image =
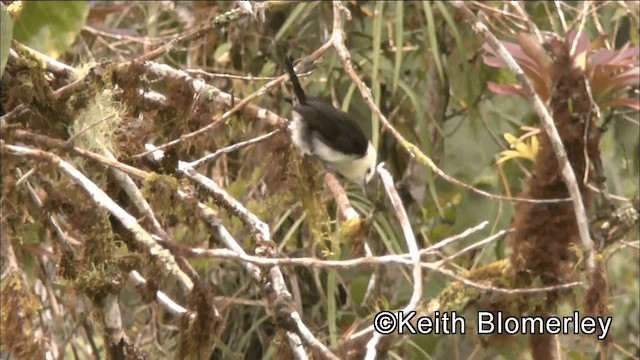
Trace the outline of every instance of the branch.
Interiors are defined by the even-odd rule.
[[[218,204],[226,208],[229,212],[238,217],[241,221],[254,230],[257,246],[270,246],[271,238],[269,226],[248,210],[245,206],[230,195],[213,180],[199,173],[186,162],[178,161],[178,170],[192,180],[205,188],[211,193]]]
[[[347,232],[357,226],[359,228],[362,224],[360,216],[352,206],[350,202],[347,194],[336,178],[334,174],[327,172],[324,177],[324,183],[331,193],[335,200],[338,208],[340,212],[345,219],[349,230]],[[369,299],[372,295],[379,277],[375,271],[371,276],[365,294],[360,304],[366,304]],[[364,255],[368,258],[374,257],[370,247],[366,241],[363,244]]]
[[[68,235],[64,232],[53,215],[47,214],[45,218],[49,226],[53,228],[57,238],[62,247],[71,254],[75,254],[74,250],[71,246],[72,241],[68,239]],[[174,301],[164,293],[161,291],[156,291],[156,301],[172,314],[181,315],[187,313],[189,311]],[[32,200],[38,209],[42,209],[43,205],[42,201],[33,187],[27,180],[25,186]],[[142,277],[138,271],[133,270],[129,274],[130,280],[136,285],[143,286],[146,284],[146,280]],[[133,184],[132,180],[121,172],[112,168],[115,177],[117,172],[118,173],[125,176]],[[195,314],[190,314],[190,320],[195,319]],[[135,199],[133,203],[138,203]],[[132,186],[136,189],[135,184]],[[143,197],[142,199],[146,203]]]
[[[335,175],[330,172],[327,172],[324,177],[324,182],[326,186],[329,190],[336,202],[337,207],[347,222],[354,221],[359,221],[360,217],[356,210],[352,206],[347,195],[347,194],[336,178]]]
[[[191,162],[187,164],[193,168],[196,168],[207,162],[212,161],[216,159],[222,155],[230,153],[251,145],[264,141],[272,137],[280,132],[280,130],[275,130],[271,132],[242,142],[241,142],[219,149],[214,152],[207,155],[197,160]]]
[[[202,80],[191,77],[188,73],[182,70],[177,70],[167,65],[149,62],[145,62],[142,66],[144,67],[144,71],[159,77],[176,79],[188,85],[193,92],[195,97],[200,97],[224,104],[233,107],[220,117],[213,119],[211,123],[193,132],[182,135],[179,138],[160,145],[155,146],[160,150],[173,146],[187,139],[203,134],[232,117],[237,112],[244,108],[253,100],[259,96],[264,94],[267,90],[285,79],[285,75],[279,77],[274,80],[267,83],[255,92],[235,104],[236,99],[230,94],[226,93],[215,87],[207,84]],[[287,120],[268,110],[253,105],[248,107],[256,117],[269,121],[272,125],[285,124]],[[131,64],[123,64],[115,71],[121,73],[126,80],[127,69]],[[137,158],[145,156],[153,151],[149,150],[132,157]]]
[[[141,243],[143,247],[148,249],[150,255],[164,265],[164,269],[176,279],[185,290],[190,291],[193,287],[193,283],[189,277],[180,269],[173,256],[168,250],[164,249],[154,241],[149,233],[138,224],[137,220],[123,209],[116,203],[101,189],[83,174],[70,164],[54,154],[40,150],[36,150],[21,146],[7,145],[2,139],[0,141],[2,152],[21,157],[26,157],[48,162],[56,166],[65,173],[83,189],[89,197],[97,206],[106,210],[119,220],[124,227],[130,232],[135,240]]]
[[[422,278],[422,270],[419,251],[411,225],[405,209],[395,188],[393,178],[386,168],[383,161],[376,167],[386,191],[393,206],[397,217],[402,229],[413,267],[412,275],[413,277],[413,292],[409,302],[402,311],[407,312],[415,310],[421,299],[423,291]],[[370,360],[376,359],[376,346],[384,334],[375,332],[369,341],[366,346],[367,350],[365,359]]]
[[[164,238],[167,238],[167,234],[157,219],[151,207],[129,175],[115,168],[111,167],[110,170],[115,179],[131,200],[141,214],[144,214],[150,221],[152,227],[156,234]],[[107,149],[103,146],[103,152],[111,161],[117,161],[114,155]]]
[[[135,59],[132,61],[139,62],[150,61],[168,52],[176,46],[179,42],[195,40],[203,36],[214,28],[223,28],[229,25],[229,23],[238,19],[244,14],[248,14],[243,8],[238,7],[219,15],[210,22],[197,29],[172,39],[166,44]],[[268,1],[255,4],[254,12],[260,12],[275,6],[284,5],[282,1]]]
[[[244,223],[252,228],[256,242],[256,254],[262,255],[268,258],[275,258],[279,256],[277,249],[271,238],[269,226],[252,213],[243,205],[231,196],[211,179],[199,173],[186,162],[178,161],[178,170],[194,181],[203,186],[212,193],[217,202],[235,215]],[[278,301],[286,305],[292,302],[292,297],[287,288],[281,271],[277,265],[272,265],[269,269],[269,274],[271,281],[271,285],[277,297],[275,301],[269,299],[272,304],[276,304],[276,316],[283,315],[296,326],[297,335],[287,331],[289,343],[291,345],[300,344],[300,340],[295,338],[299,335],[307,343],[329,359],[338,359],[327,347],[316,338],[302,321],[300,316],[293,306],[277,306]],[[224,232],[222,226],[217,227],[226,240],[227,244],[232,246],[237,251],[245,252],[229,234]],[[298,353],[299,349],[293,348],[294,352]],[[283,314],[277,314],[279,310]],[[260,278],[260,283],[264,282]]]
[[[150,62],[146,62],[142,64],[138,64],[151,74],[164,78],[173,78],[178,79],[189,85],[196,96],[206,94],[206,98],[210,98],[214,101],[233,107],[224,113],[221,117],[215,119],[209,124],[191,133],[185,134],[178,138],[161,145],[157,145],[157,149],[163,149],[170,146],[173,146],[185,140],[207,132],[215,126],[228,120],[237,112],[246,108],[249,113],[259,119],[264,120],[275,126],[286,124],[288,120],[266,109],[250,104],[250,102],[266,93],[271,87],[275,86],[288,79],[288,75],[284,74],[265,84],[253,93],[237,102],[238,99],[234,97],[230,94],[226,93],[215,87],[207,84],[202,80],[191,77],[186,71],[181,70],[177,70],[167,65]],[[308,57],[307,61],[312,61],[320,56],[330,48],[331,43],[327,42],[319,48]],[[128,79],[126,75],[129,64],[124,64],[119,66],[116,71],[125,76],[114,77],[117,84],[119,78]],[[142,157],[147,155],[152,151],[146,151],[142,153],[134,155],[134,157]]]
[[[156,291],[156,301],[165,309],[172,314],[182,316],[180,315],[188,314],[190,322],[195,319],[196,314],[183,307],[177,303],[168,296],[162,291]],[[138,271],[134,270],[129,273],[129,278],[134,284],[138,286],[142,286],[146,285],[146,280]],[[218,310],[214,309],[216,312]]]
[[[383,265],[415,266],[415,262],[410,259],[410,254],[389,255],[366,257],[344,260],[323,260],[311,257],[282,258],[269,258],[247,255],[239,246],[228,249],[211,249],[193,248],[189,250],[189,255],[196,257],[206,257],[231,260],[261,266],[291,266],[312,268],[339,269],[345,270],[360,267],[369,267]],[[583,284],[580,282],[574,282],[551,286],[535,288],[525,288],[517,289],[489,286],[469,280],[449,270],[443,269],[444,262],[419,262],[422,268],[438,272],[469,287],[485,292],[509,295],[522,294],[532,294],[573,287]],[[494,240],[497,234],[488,239]],[[232,238],[231,235],[224,235]],[[218,224],[214,226],[222,226]]]

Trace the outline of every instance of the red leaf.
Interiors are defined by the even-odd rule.
[[[520,46],[516,44],[508,42],[503,42],[504,45],[533,84],[535,90],[543,99],[547,99],[549,95],[549,88],[551,81],[551,79],[545,76],[546,72],[536,61],[526,54]],[[498,57],[496,55],[492,48],[486,44],[482,47],[490,54],[483,59],[487,65],[501,68],[505,67],[504,61]]]
[[[538,67],[546,78],[551,79],[550,69],[552,68],[552,61],[548,54],[545,51],[542,45],[537,40],[532,34],[523,33],[518,35],[518,41],[524,53],[529,57],[536,63],[538,64],[537,68]]]
[[[496,94],[503,95],[517,95],[522,97],[526,99],[526,96],[521,86],[517,84],[501,84],[489,81],[487,83],[487,88],[491,91]]]
[[[496,56],[491,53],[484,53],[483,56],[483,60],[486,65],[493,67],[500,68],[504,68],[505,64],[502,60],[502,59]]]
[[[601,67],[612,70],[622,67],[631,66],[637,64],[638,60],[633,58],[638,56],[640,49],[639,47],[630,47],[629,49],[628,44],[621,49],[616,51],[607,49],[600,50],[592,55],[590,60],[593,67]]]
[[[576,31],[572,31],[567,35],[567,39],[566,43],[569,47],[570,50],[573,46],[574,41],[578,42],[575,48],[575,52],[572,54],[570,54],[572,58],[576,58],[581,54],[589,51],[590,47],[590,43],[589,39],[587,35],[584,31],[580,33],[580,37],[575,41],[576,35]]]
[[[601,105],[601,108],[610,108],[618,106],[627,106],[633,109],[633,110],[640,111],[640,98],[617,98],[619,99],[614,99],[606,102]]]
[[[610,59],[611,59],[615,56],[615,52],[609,49],[602,49],[593,54],[592,55],[590,59],[591,63],[593,66],[597,66],[608,63]]]
[[[613,75],[605,79],[600,85],[597,93],[604,94],[612,92],[617,92],[626,88],[626,87],[633,86],[640,84],[640,67],[636,67],[627,70],[621,73]]]
[[[632,86],[640,84],[640,67],[634,67],[614,76],[614,82],[617,84],[624,84],[624,86]]]
[[[637,64],[637,58],[640,54],[640,47],[631,47],[627,48],[628,44],[620,50],[616,52],[616,56],[612,59],[610,61],[611,64],[621,66],[625,66],[635,64]]]

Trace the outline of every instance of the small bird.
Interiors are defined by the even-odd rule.
[[[293,143],[302,153],[315,155],[344,177],[364,188],[374,175],[377,156],[376,150],[367,138],[358,124],[346,113],[336,108],[326,101],[306,95],[300,84],[294,69],[291,57],[282,58],[282,64],[292,83],[294,92],[297,99],[293,104],[292,119],[289,125],[290,132]]]

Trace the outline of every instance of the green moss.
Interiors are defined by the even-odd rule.
[[[124,279],[120,276],[120,271],[114,263],[107,263],[99,265],[94,265],[84,269],[72,284],[77,293],[82,293],[88,296],[92,301],[99,302],[108,295],[118,295],[123,284]]]
[[[29,358],[36,359],[44,358],[44,352],[37,340],[33,324],[42,306],[38,300],[23,283],[22,274],[16,272],[12,272],[2,280],[0,314],[0,332],[3,338],[2,345],[3,351],[11,351],[16,358],[25,359]]]
[[[97,93],[92,100],[87,102],[85,107],[79,111],[69,129],[70,134],[75,144],[79,147],[99,153],[105,148],[113,152],[117,149],[114,143],[114,137],[115,131],[120,124],[125,113],[125,109],[122,104],[113,100],[113,92],[110,90],[105,90]]]

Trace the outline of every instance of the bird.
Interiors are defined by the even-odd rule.
[[[350,115],[336,108],[328,102],[316,97],[308,96],[303,89],[295,72],[291,56],[287,56],[281,59],[282,66],[287,73],[292,84],[295,97],[292,109],[292,118],[288,126],[292,141],[302,154],[314,155],[346,179],[364,188],[374,175],[377,158],[376,149],[368,139],[361,128]]]

